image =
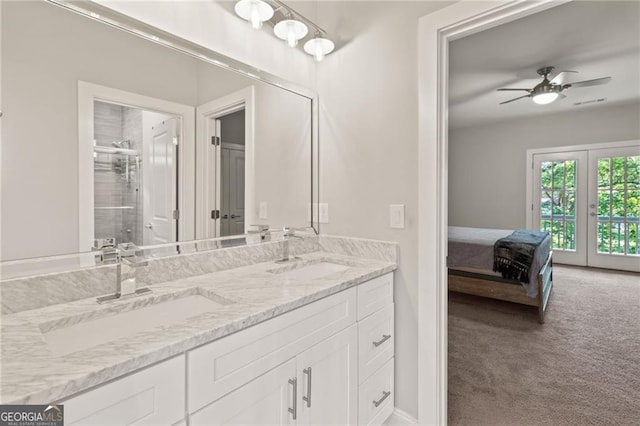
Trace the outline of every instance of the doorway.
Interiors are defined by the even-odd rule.
[[[177,155],[178,119],[173,116],[117,103],[94,100],[93,138],[94,190],[94,236],[95,240],[112,239],[116,244],[132,243],[138,246],[174,242],[178,239],[177,192]]]
[[[244,234],[245,224],[245,108],[215,119],[219,121],[220,137],[220,172],[219,176],[220,182],[220,229],[219,236],[226,236]]]
[[[640,215],[640,185],[638,176],[640,167],[640,144],[632,142],[620,144],[613,143],[555,152],[531,152],[533,171],[533,182],[527,191],[532,191],[532,218],[529,222],[529,228],[548,231],[552,237],[554,256],[558,263],[633,271],[640,271],[639,229]]]

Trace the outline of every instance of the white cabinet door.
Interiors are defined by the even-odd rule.
[[[298,418],[299,424],[308,425],[357,425],[357,396],[357,326],[353,325],[347,329],[327,339],[304,352],[297,357],[298,381]]]
[[[185,357],[182,355],[140,371],[67,400],[63,402],[65,410],[65,423],[69,425],[146,425],[175,424],[184,418],[185,400]]]
[[[231,393],[221,398],[192,415],[189,424],[193,426],[234,425],[284,425],[295,424],[292,413],[288,409],[293,409],[294,401],[294,384],[288,381],[296,378],[296,360],[292,359],[277,367]]]

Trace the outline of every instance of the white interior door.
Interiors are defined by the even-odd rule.
[[[587,197],[588,151],[583,151],[565,152],[533,155],[533,162],[533,227],[550,233],[552,237],[552,247],[554,254],[554,261],[565,264],[580,265],[587,265]]]
[[[151,135],[144,166],[144,195],[146,207],[144,213],[144,244],[159,244],[177,241],[177,217],[173,218],[177,203],[177,193],[176,189],[177,175],[176,153],[177,147],[176,119],[171,117],[151,126]]]
[[[242,146],[232,147],[223,143],[221,151],[221,173],[220,177],[221,181],[221,203],[220,207],[221,213],[221,231],[220,236],[224,236],[244,234],[245,224],[245,152]]]
[[[590,266],[633,271],[640,271],[640,223],[640,145],[631,147],[591,150],[589,154],[589,207],[588,226],[589,230],[588,261]]]

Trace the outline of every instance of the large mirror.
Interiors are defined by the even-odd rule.
[[[202,48],[136,22],[107,9],[87,3],[79,14],[75,5],[58,2],[32,1],[24,2],[1,2],[2,130],[2,261],[89,251],[101,240],[115,239],[116,244],[130,242],[142,246],[244,234],[254,225],[267,225],[271,228],[313,226],[313,128],[314,94],[260,74]]]

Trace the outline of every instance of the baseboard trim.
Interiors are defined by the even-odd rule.
[[[384,425],[394,426],[417,425],[418,423],[417,419],[416,419],[404,411],[397,408],[395,408],[393,412],[389,418],[385,421]]]

